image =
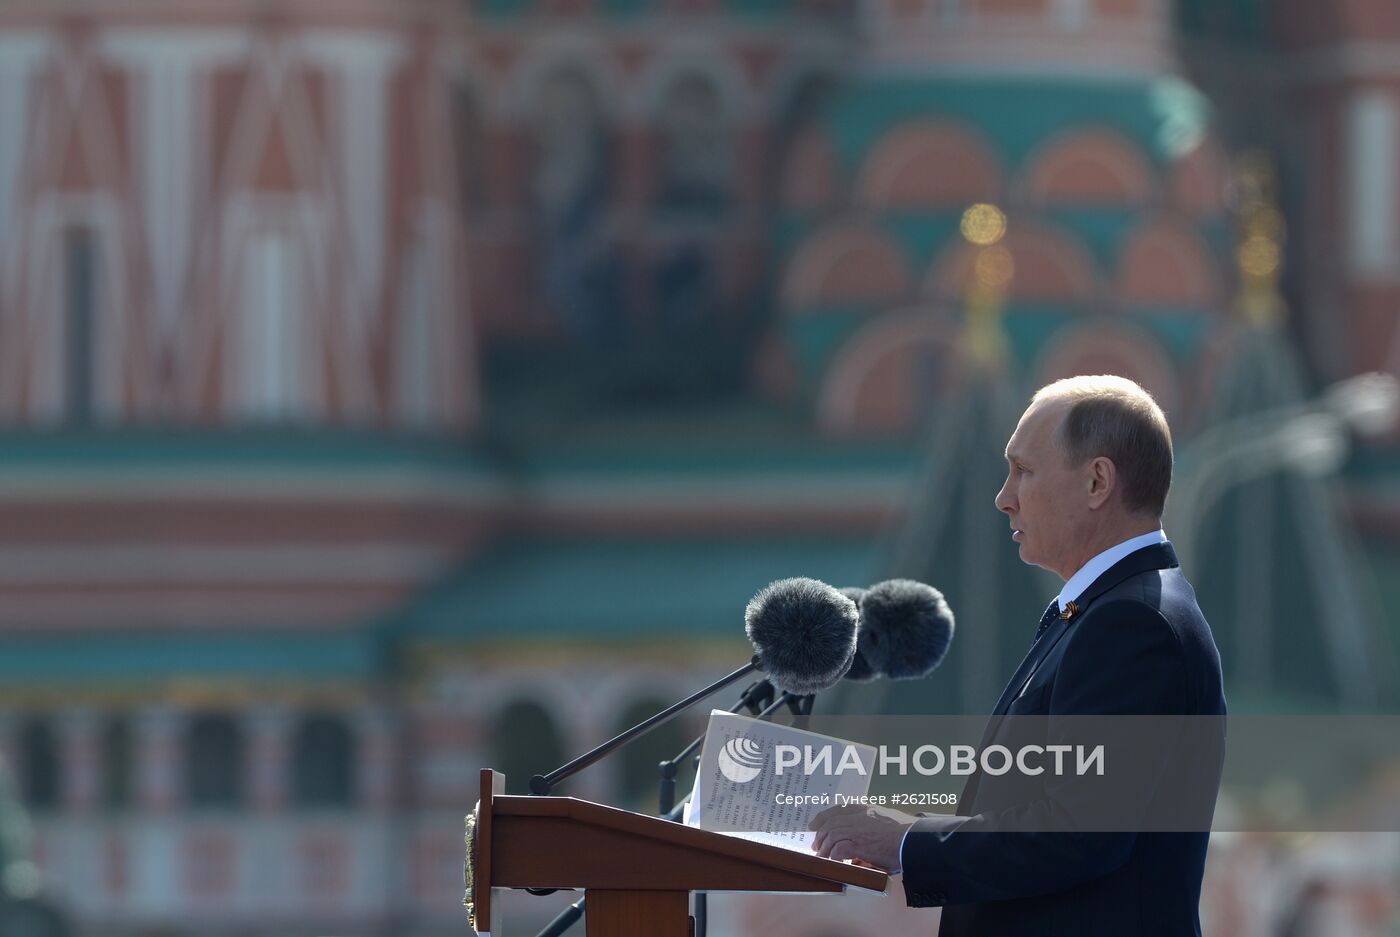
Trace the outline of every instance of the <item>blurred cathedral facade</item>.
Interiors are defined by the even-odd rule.
[[[877,701],[908,711],[985,711],[1020,656],[1052,584],[1016,564],[993,506],[1002,444],[1029,392],[1063,374],[1117,372],[1141,381],[1166,408],[1182,446],[1204,428],[1264,411],[1369,368],[1400,374],[1400,14],[1388,0],[1240,2],[1140,0],[303,0],[293,3],[18,0],[0,8],[0,679],[0,746],[31,813],[33,859],[83,934],[461,933],[460,827],[482,765],[506,769],[514,788],[744,661],[743,602],[772,579],[801,574],[848,586],[908,573],[946,590],[960,619],[955,652],[926,688]],[[1236,550],[1260,509],[1361,535],[1356,620],[1304,637],[1245,612],[1255,581],[1307,580],[1310,556],[1279,550],[1244,588],[1208,574],[1236,554],[1201,554],[1203,590],[1235,690],[1328,703],[1344,699],[1361,663],[1386,653],[1400,605],[1384,574],[1400,566],[1400,450],[1384,440],[1354,454],[1319,520],[1316,491],[1290,481],[1195,520],[1214,550]],[[686,742],[679,730],[582,775],[563,791],[646,809],[657,760]],[[813,933],[811,921],[739,902],[735,932]],[[1276,662],[1245,666],[1262,633]],[[1378,670],[1370,699],[1396,704]],[[832,932],[877,933],[873,917]]]

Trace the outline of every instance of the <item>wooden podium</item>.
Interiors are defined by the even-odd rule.
[[[689,891],[697,890],[800,893],[840,893],[849,885],[884,892],[888,877],[885,872],[707,831],[570,797],[503,796],[504,777],[488,768],[481,771],[481,800],[468,822],[468,886],[478,933],[501,937],[496,916],[500,888],[586,889],[586,937],[686,937],[690,936]]]

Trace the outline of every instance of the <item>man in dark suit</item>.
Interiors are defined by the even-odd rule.
[[[1030,650],[1000,697],[981,746],[1069,742],[1073,724],[1088,722],[1108,738],[1113,780],[1073,775],[973,772],[954,814],[916,817],[885,808],[829,809],[814,819],[815,850],[834,859],[856,859],[902,873],[910,906],[944,906],[939,937],[1200,935],[1198,907],[1212,812],[1222,764],[1225,703],[1218,653],[1211,632],[1160,526],[1173,464],[1169,429],[1162,411],[1141,387],[1123,378],[1099,376],[1056,381],[1036,394],[1005,449],[1009,474],[994,503],[1008,517],[1022,560],[1059,574],[1066,585],[1041,619]],[[1129,716],[1173,717],[1166,729],[1147,728]]]

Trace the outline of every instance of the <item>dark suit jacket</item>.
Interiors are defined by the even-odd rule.
[[[1208,841],[1209,817],[1218,788],[1223,757],[1225,704],[1218,650],[1170,543],[1136,550],[1105,572],[1076,601],[1080,611],[1070,620],[1056,619],[1022,662],[994,711],[982,744],[1017,744],[1007,724],[1055,726],[1077,722],[1055,717],[1111,715],[1184,715],[1221,717],[1179,721],[1208,726],[1217,743],[1175,749],[1170,738],[1145,739],[1132,761],[1144,777],[1139,808],[1157,807],[1185,784],[1205,791],[1203,824],[1166,828],[1193,832],[1123,832],[1133,827],[1083,827],[1073,824],[1075,811],[1096,795],[1091,783],[1075,777],[973,774],[962,794],[956,816],[930,816],[916,822],[903,844],[904,888],[910,906],[945,906],[939,937],[1169,936],[1200,935],[1198,906]],[[1045,719],[1001,720],[1014,715],[1041,716]],[[1116,726],[1143,720],[1108,720]]]

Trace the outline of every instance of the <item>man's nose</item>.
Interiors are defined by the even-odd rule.
[[[1009,479],[1001,488],[994,499],[994,503],[998,510],[1003,512],[1010,513],[1013,507],[1013,500],[1010,495],[1009,490],[1010,483]]]

